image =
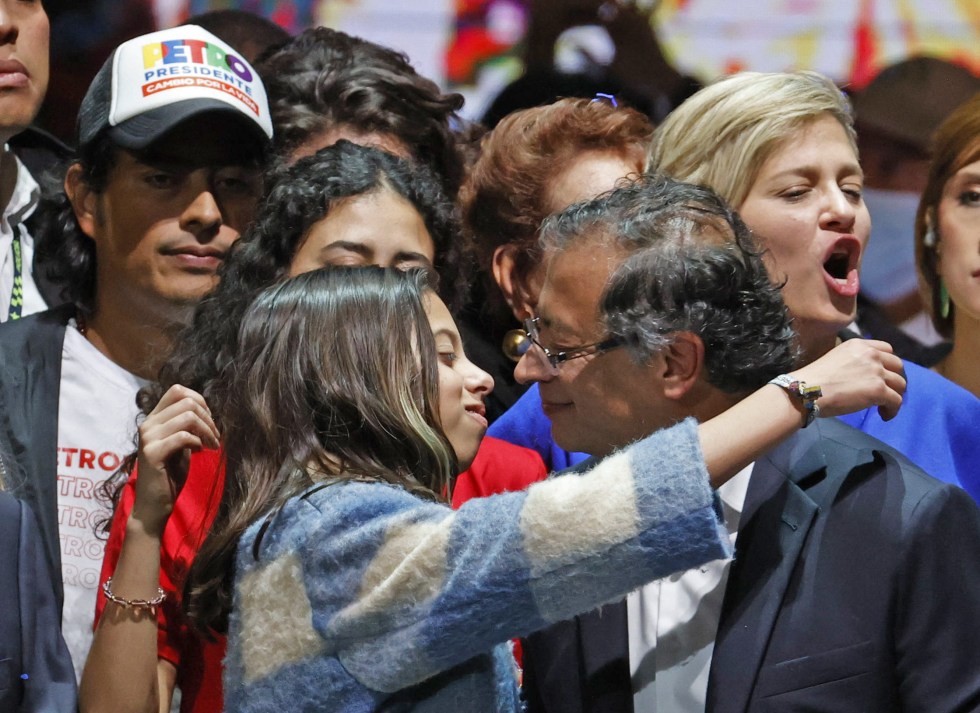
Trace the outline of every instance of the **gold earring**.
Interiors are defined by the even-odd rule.
[[[519,362],[521,358],[530,346],[530,341],[527,337],[526,332],[522,329],[511,329],[504,336],[502,344],[502,351],[507,358],[515,362]]]

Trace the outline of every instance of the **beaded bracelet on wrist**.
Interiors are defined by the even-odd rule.
[[[767,383],[783,388],[793,397],[799,400],[803,408],[803,418],[802,427],[806,428],[819,416],[820,410],[816,400],[822,396],[822,389],[818,386],[810,386],[805,382],[796,379],[787,374],[781,374]]]

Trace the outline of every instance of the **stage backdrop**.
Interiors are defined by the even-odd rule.
[[[636,0],[655,7],[650,15],[667,53],[679,68],[704,80],[743,69],[771,71],[801,68],[816,69],[843,83],[861,87],[881,67],[911,54],[931,54],[952,59],[980,73],[980,0],[660,0]],[[230,6],[263,13],[294,32],[314,23],[326,24],[406,51],[419,71],[468,96],[469,115],[479,115],[489,96],[520,73],[520,41],[526,24],[528,0],[156,0],[155,12],[161,25],[171,25],[191,13]]]

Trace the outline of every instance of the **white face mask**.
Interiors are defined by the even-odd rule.
[[[920,196],[913,192],[881,190],[865,187],[863,197],[871,217],[872,225],[871,238],[862,258],[861,273],[861,288],[863,293],[874,301],[888,303],[917,290],[917,280],[914,253],[914,235],[915,219]]]

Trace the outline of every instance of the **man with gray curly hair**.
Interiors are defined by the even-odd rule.
[[[534,315],[525,326],[532,345],[516,369],[519,381],[536,381],[557,444],[600,457],[687,417],[707,420],[767,383],[783,389],[800,409],[803,429],[720,487],[719,498],[736,557],[640,587],[625,600],[535,633],[524,641],[525,689],[530,712],[834,710],[838,711],[973,710],[980,697],[980,654],[972,644],[980,633],[980,563],[957,555],[980,545],[980,511],[962,490],[936,481],[889,447],[835,419],[815,419],[813,388],[785,377],[797,357],[796,339],[778,285],[772,285],[753,238],[738,216],[712,190],[649,174],[628,185],[548,218],[541,229],[547,272]]]
[[[712,191],[664,177],[649,176],[594,200],[578,204],[544,222],[540,241],[552,260],[535,318],[526,325],[532,340],[548,349],[531,351],[516,369],[519,380],[539,382],[543,406],[552,423],[554,439],[564,448],[601,456],[654,430],[692,415],[704,421],[795,366],[795,336],[778,287],[771,284],[749,231],[735,213]],[[662,374],[705,383],[679,400],[649,392],[636,400],[634,383]],[[616,360],[616,368],[593,375],[595,368]],[[623,354],[612,353],[619,346],[626,347]]]

